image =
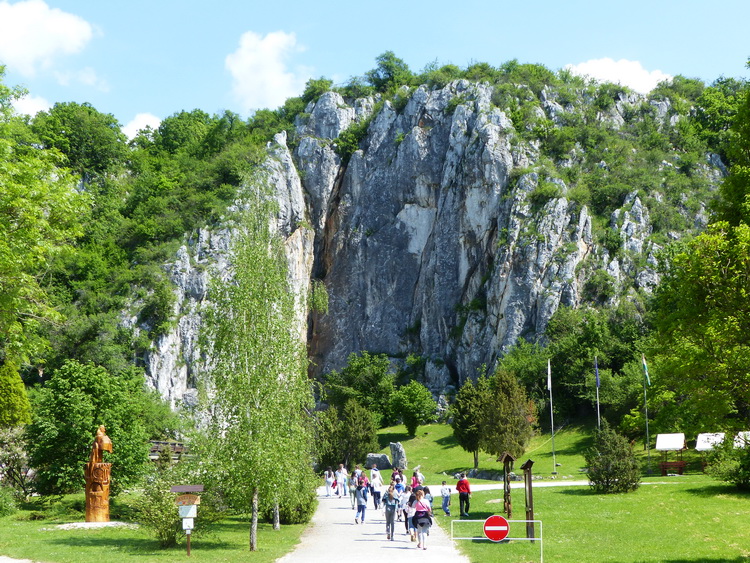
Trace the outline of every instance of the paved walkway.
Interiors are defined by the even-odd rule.
[[[385,517],[381,511],[373,509],[372,501],[368,499],[365,524],[356,524],[354,519],[356,511],[352,509],[349,497],[326,497],[324,487],[318,490],[320,503],[310,525],[303,533],[300,543],[295,550],[278,560],[279,563],[312,563],[323,562],[327,563],[338,560],[381,561],[392,563],[421,561],[461,563],[469,563],[469,559],[460,554],[444,531],[435,523],[431,528],[426,550],[417,549],[416,542],[411,542],[405,528],[403,521],[395,523],[395,541],[386,540]],[[444,518],[440,509],[436,506],[435,519]]]

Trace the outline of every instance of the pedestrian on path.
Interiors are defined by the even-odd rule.
[[[354,510],[356,507],[356,489],[358,484],[358,480],[355,474],[353,472],[349,478],[349,492],[351,504],[351,508]]]
[[[393,481],[383,496],[382,503],[384,508],[386,523],[386,536],[388,540],[393,541],[395,532],[395,519],[399,504],[399,496],[396,490]]]
[[[324,474],[326,489],[326,497],[330,497],[332,492],[334,480],[335,480],[335,476],[330,466],[325,470]]]
[[[446,481],[442,481],[441,493],[442,501],[442,509],[446,516],[450,516],[450,500],[451,490]]]
[[[425,498],[425,494],[423,490],[419,490],[415,494],[416,499],[414,505],[415,512],[413,518],[417,531],[418,543],[417,547],[426,550],[426,539],[429,535],[429,531],[432,523],[432,510],[430,504]]]
[[[347,496],[348,492],[348,486],[349,476],[348,472],[342,462],[335,473],[335,476],[337,484],[337,493],[339,498],[343,496]]]
[[[359,483],[356,488],[356,493],[355,493],[357,505],[357,513],[355,517],[355,523],[360,524],[360,514],[361,516],[361,523],[364,524],[365,522],[365,514],[367,502],[367,488],[365,485],[365,479],[360,479]]]
[[[467,517],[469,516],[470,504],[470,496],[471,494],[470,485],[465,473],[461,473],[461,479],[457,483],[456,489],[459,494],[459,501],[460,515]]]
[[[373,499],[374,507],[376,511],[379,507],[381,498],[381,494],[384,484],[379,470],[378,469],[376,464],[373,464],[370,475],[370,487]]]

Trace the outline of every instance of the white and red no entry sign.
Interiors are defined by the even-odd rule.
[[[484,535],[490,540],[494,542],[499,542],[503,540],[508,536],[509,530],[509,523],[505,517],[498,515],[494,515],[487,518],[484,524]]]

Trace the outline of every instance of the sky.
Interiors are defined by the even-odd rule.
[[[416,72],[433,62],[464,67],[476,61],[497,65],[516,58],[520,63],[540,63],[553,70],[565,68],[602,80],[622,83],[645,93],[660,81],[678,74],[710,83],[720,77],[749,78],[750,35],[747,31],[749,0],[725,0],[711,4],[702,0],[632,0],[625,2],[539,0],[528,2],[499,0],[346,2],[331,0],[317,3],[294,0],[215,0],[211,2],[188,0],[130,0],[126,2],[79,0],[0,0],[0,65],[5,65],[4,85],[25,87],[30,94],[15,104],[17,111],[32,115],[59,102],[89,103],[101,112],[113,114],[131,138],[140,126],[157,126],[160,120],[181,110],[201,109],[212,115],[228,110],[249,118],[256,109],[280,107],[286,98],[301,94],[308,78],[326,77],[341,85],[375,67],[377,56],[390,49]]]

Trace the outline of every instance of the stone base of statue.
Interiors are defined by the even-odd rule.
[[[109,496],[111,463],[85,463],[85,473],[86,487],[85,491],[86,503],[86,509],[85,516],[86,522],[109,522],[110,518],[109,513]]]

